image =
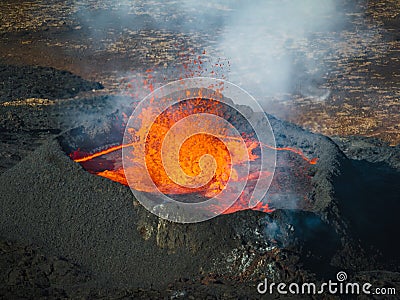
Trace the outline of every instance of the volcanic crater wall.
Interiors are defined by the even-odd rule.
[[[133,197],[128,187],[101,177],[90,174],[69,158],[64,150],[69,144],[69,149],[82,145],[86,139],[109,135],[113,131],[112,120],[116,119],[112,117],[84,125],[48,142],[18,164],[0,176],[1,236],[39,245],[47,252],[62,255],[96,274],[99,281],[108,280],[117,285],[122,284],[137,287],[161,287],[178,278],[189,278],[203,274],[215,273],[229,275],[235,274],[250,279],[269,272],[271,260],[275,260],[265,228],[268,220],[265,214],[257,211],[243,211],[228,215],[223,215],[208,221],[196,224],[178,224],[159,219],[144,209]],[[306,155],[319,157],[318,162],[311,171],[311,205],[306,208],[324,217],[339,218],[332,213],[335,209],[332,181],[339,172],[341,161],[346,159],[334,143],[327,138],[307,132],[295,126],[269,116],[276,137],[277,145],[295,147],[303,150]],[[277,268],[275,276],[289,276]],[[115,143],[116,139],[112,138],[106,142]],[[297,271],[293,271],[290,276],[296,276]],[[289,174],[295,170],[286,169]],[[289,159],[291,154],[283,159]]]

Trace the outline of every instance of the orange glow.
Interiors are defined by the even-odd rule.
[[[269,149],[273,149],[279,151],[289,151],[298,155],[304,160],[308,162],[309,164],[314,165],[317,163],[318,159],[319,158],[312,158],[310,159],[304,155],[304,154],[301,150],[289,147],[274,147],[267,145],[264,144],[263,146],[269,148]]]
[[[126,147],[132,146],[134,144],[128,144],[126,145],[119,145],[113,146],[104,150],[100,151],[90,155],[84,156],[80,158],[73,158],[75,162],[79,162],[79,163],[88,161],[93,159],[97,157],[104,156],[102,155],[108,154]],[[77,153],[76,155],[78,155]]]
[[[240,137],[232,138],[227,132],[222,121],[206,119],[202,119],[201,132],[197,132],[196,124],[190,123],[180,127],[174,134],[169,134],[177,122],[193,115],[210,114],[223,117],[224,111],[220,102],[201,98],[201,91],[197,98],[193,98],[188,101],[183,101],[159,113],[155,107],[145,108],[140,116],[142,126],[139,130],[130,132],[135,141],[132,152],[132,164],[125,172],[128,177],[131,173],[130,182],[132,189],[147,192],[155,192],[153,184],[149,184],[140,174],[143,174],[143,160],[146,169],[157,189],[164,194],[177,194],[200,193],[207,197],[211,197],[220,193],[225,187],[229,179],[234,181],[243,180],[236,175],[233,165],[255,160],[259,157],[252,152],[257,146],[256,141],[248,141],[244,144]],[[155,121],[148,127],[143,124],[148,124],[155,114]],[[217,128],[217,134],[209,134]],[[169,150],[163,153],[163,146]]]
[[[133,140],[132,143],[117,145],[95,153],[81,156],[77,151],[70,156],[77,162],[86,163],[93,161],[116,151],[127,148],[132,156],[132,163],[124,170],[121,163],[110,169],[93,172],[98,175],[128,186],[127,176],[129,176],[131,187],[137,190],[147,192],[154,192],[154,184],[146,184],[143,174],[147,171],[156,187],[161,192],[165,194],[183,194],[198,193],[206,197],[212,197],[217,195],[226,188],[228,180],[248,182],[256,182],[260,176],[272,176],[268,172],[261,174],[257,172],[250,173],[246,178],[239,178],[232,167],[235,163],[239,164],[257,160],[259,156],[253,152],[260,147],[260,142],[251,138],[234,137],[224,133],[223,127],[219,133],[214,135],[203,133],[191,134],[191,126],[183,126],[173,137],[168,140],[168,133],[178,121],[190,115],[205,113],[216,115],[224,115],[219,102],[206,99],[196,98],[189,101],[180,103],[176,107],[170,108],[160,113],[149,108],[144,109],[141,115],[141,121],[144,125],[155,113],[157,116],[154,122],[147,129],[142,126],[139,130],[127,129]],[[249,209],[247,195],[250,187],[246,187],[236,202],[223,213],[226,214],[233,213],[240,210],[251,209],[266,212],[273,211],[267,204],[260,202]],[[289,151],[298,155],[309,164],[317,164],[317,158],[308,159],[301,150],[289,147],[274,147],[263,144],[261,146],[279,151]],[[210,132],[212,128],[222,124],[205,122],[202,126],[205,132]],[[162,155],[162,147],[167,138],[168,150],[164,158]],[[173,167],[166,171],[165,164]],[[243,139],[245,147],[240,143]],[[145,167],[141,162],[145,161]]]
[[[177,130],[173,131],[175,124],[192,115],[209,114],[225,119],[227,110],[219,101],[203,98],[201,89],[196,91],[189,89],[181,96],[189,100],[182,101],[162,111],[154,98],[149,99],[150,105],[143,108],[134,122],[136,126],[129,126],[125,134],[125,144],[118,145],[93,153],[73,152],[70,156],[76,162],[80,163],[90,172],[130,187],[139,191],[153,193],[156,189],[162,193],[171,195],[197,193],[207,198],[216,196],[223,191],[230,191],[229,182],[247,183],[244,189],[234,204],[223,213],[228,214],[247,209],[269,212],[273,210],[266,204],[260,201],[255,207],[249,207],[249,197],[255,184],[259,178],[268,178],[274,174],[252,170],[245,178],[240,178],[234,167],[245,165],[258,160],[261,147],[278,151],[289,151],[299,156],[306,162],[313,165],[317,163],[317,158],[308,158],[301,150],[289,147],[275,147],[263,144],[241,132],[234,136],[226,127],[223,122],[207,120],[201,123],[202,132],[196,132],[196,122],[186,123]],[[224,78],[224,69],[229,68],[229,62],[219,60],[213,64],[208,61],[205,52],[193,59],[185,55],[182,48],[182,73],[179,79],[206,76]],[[127,87],[126,93],[134,100],[141,99],[157,88],[160,79],[152,69],[148,69],[140,76],[124,79],[120,83]],[[217,86],[208,87],[216,92],[212,99],[221,98],[224,87],[220,81]],[[128,123],[128,116],[123,113],[121,129]],[[122,148],[128,156],[124,155],[124,169],[122,165]],[[203,69],[207,65],[209,69]]]

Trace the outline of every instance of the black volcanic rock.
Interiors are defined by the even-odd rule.
[[[91,121],[43,145],[17,165],[0,175],[1,235],[8,239],[16,239],[26,243],[34,243],[42,248],[45,253],[60,255],[95,274],[96,282],[110,281],[112,285],[126,285],[132,287],[150,287],[163,288],[178,278],[196,278],[212,274],[249,281],[268,275],[288,279],[303,278],[318,265],[318,261],[325,260],[327,266],[340,249],[346,235],[335,207],[333,179],[340,173],[341,163],[346,159],[335,144],[323,136],[312,134],[288,123],[269,117],[279,146],[287,146],[302,149],[306,155],[319,157],[319,161],[310,172],[311,178],[307,185],[308,205],[299,205],[288,210],[277,211],[269,215],[255,211],[243,211],[228,215],[223,215],[208,221],[195,224],[176,224],[158,218],[146,210],[136,201],[128,188],[120,184],[88,173],[78,164],[73,162],[61,148],[82,146],[84,141],[96,141],[114,128],[109,124],[116,118],[111,117],[96,121]],[[278,176],[291,176],[305,167],[304,162],[294,154],[282,151],[277,154],[285,167]],[[278,195],[275,205],[285,208],[284,189]],[[316,241],[321,241],[330,248],[323,251]],[[307,251],[309,259],[302,261],[303,251]],[[303,185],[302,181],[295,181],[288,186]],[[270,224],[275,224],[278,230],[272,232]],[[305,264],[307,269],[298,269],[297,265]],[[293,208],[309,210],[303,213]],[[290,260],[282,259],[290,255]]]
[[[361,205],[351,200],[363,189],[365,182],[359,180],[357,165],[347,158],[329,138],[307,132],[296,126],[269,116],[278,146],[288,146],[302,149],[307,156],[319,158],[318,163],[309,170],[310,182],[294,181],[293,186],[306,184],[309,206],[285,207],[285,189],[279,195],[282,207],[270,214],[254,211],[243,211],[195,224],[177,224],[160,219],[146,210],[136,201],[128,188],[120,184],[89,173],[67,156],[66,150],[71,150],[87,141],[87,146],[111,130],[114,116],[96,120],[92,119],[78,127],[50,140],[0,176],[0,235],[7,239],[37,245],[46,256],[64,257],[70,263],[91,273],[90,285],[99,287],[108,281],[109,286],[123,286],[131,288],[164,289],[174,281],[189,278],[196,282],[215,276],[221,280],[246,282],[251,283],[265,277],[290,281],[304,282],[315,276],[320,279],[330,276],[334,278],[336,269],[345,269],[351,272],[366,271],[389,266],[379,262],[379,255],[370,250],[363,251],[371,245],[378,247],[382,241],[374,230],[372,236],[368,241],[360,232],[359,220],[368,217],[369,210],[359,210],[350,204]],[[294,154],[278,151],[278,158],[286,167],[276,176],[291,176],[305,166]],[[394,195],[393,187],[389,185],[388,195]],[[374,201],[365,194],[364,201]]]
[[[34,98],[55,99],[62,99],[76,96],[80,92],[101,89],[104,87],[99,83],[87,81],[82,78],[67,71],[54,69],[50,67],[32,66],[24,66],[0,65],[0,103],[20,99]]]
[[[338,268],[352,271],[369,270],[383,266],[376,252],[365,249],[372,245],[379,249],[380,243],[387,249],[387,243],[379,238],[379,232],[373,231],[369,240],[362,231],[362,220],[371,217],[370,210],[357,208],[361,199],[370,204],[375,200],[366,194],[361,198],[357,196],[369,182],[360,179],[358,165],[344,155],[336,144],[326,137],[312,133],[268,115],[278,147],[291,147],[302,150],[308,158],[318,157],[317,165],[310,165],[298,155],[288,151],[277,151],[277,168],[267,198],[272,207],[278,208],[273,213],[267,214],[255,211],[243,211],[195,224],[178,224],[160,219],[143,208],[134,198],[128,187],[89,173],[67,156],[75,149],[91,150],[122,141],[121,121],[126,99],[97,99],[79,101],[75,106],[53,106],[50,111],[63,114],[66,123],[79,125],[48,141],[0,176],[0,236],[27,244],[35,243],[45,255],[61,257],[91,274],[90,285],[100,286],[107,282],[112,286],[164,289],[174,281],[189,278],[196,281],[215,276],[222,279],[252,283],[264,277],[301,282],[307,278],[333,276]],[[393,186],[389,185],[389,197],[392,212],[396,204],[390,200],[394,194]],[[73,123],[66,122],[78,112],[88,118],[79,118]],[[20,122],[28,122],[30,113],[21,117]],[[262,120],[259,115],[249,112],[251,118]],[[391,227],[396,228],[397,223],[392,218]]]

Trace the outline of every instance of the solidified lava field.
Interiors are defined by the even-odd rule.
[[[202,4],[186,1],[181,4],[173,1],[55,1],[1,1],[0,7],[0,297],[7,299],[31,298],[144,299],[246,299],[261,298],[256,286],[266,278],[271,282],[328,282],[340,271],[346,272],[349,282],[369,282],[374,287],[394,288],[400,294],[399,220],[400,196],[400,7],[399,1],[336,1],[333,7],[315,6],[308,10],[286,4],[278,8],[264,7],[261,2],[248,7],[239,1]],[[71,152],[87,147],[109,146],[122,142],[109,137],[115,123],[121,121],[132,106],[149,92],[149,85],[159,86],[173,80],[194,76],[209,76],[227,79],[242,86],[259,100],[268,116],[278,146],[300,149],[307,157],[318,157],[317,165],[309,166],[293,153],[278,152],[277,167],[271,189],[277,209],[271,213],[249,210],[224,215],[196,224],[177,224],[160,219],[143,208],[126,186],[90,173],[70,158]],[[233,36],[229,28],[244,29]],[[334,300],[341,296],[326,294]],[[297,299],[309,295],[293,295]],[[272,69],[273,76],[263,69]]]

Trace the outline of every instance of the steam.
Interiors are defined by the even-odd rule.
[[[285,247],[300,243],[306,249],[320,249],[318,253],[326,253],[328,258],[329,257],[328,253],[340,245],[340,241],[337,234],[332,226],[321,219],[321,217],[313,213],[293,210],[286,210],[282,211],[277,211],[271,214],[266,214],[264,218],[265,225],[263,234],[271,244],[280,247]]]
[[[325,79],[329,73],[329,67],[324,64],[324,59],[332,50],[332,44],[317,44],[316,40],[322,36],[331,34],[342,29],[344,20],[344,11],[339,5],[340,1],[332,0],[321,1],[317,0],[292,1],[288,0],[225,1],[209,1],[205,4],[199,1],[187,0],[181,2],[178,15],[186,16],[186,22],[180,23],[180,30],[200,32],[215,42],[209,48],[211,55],[208,68],[215,65],[215,58],[224,58],[229,64],[229,68],[225,68],[225,77],[244,88],[257,97],[261,101],[266,102],[277,95],[298,93],[303,96],[319,100],[326,100],[331,92],[323,86]],[[335,35],[332,39],[339,39]]]
[[[205,2],[192,0],[174,1],[93,1],[85,0],[76,2],[76,15],[80,23],[90,30],[94,48],[105,50],[118,39],[137,44],[140,50],[137,55],[142,55],[145,64],[147,57],[161,56],[160,61],[147,60],[155,68],[169,66],[161,71],[172,80],[179,78],[176,69],[183,63],[183,59],[174,53],[186,47],[187,54],[196,57],[206,50],[207,57],[202,71],[193,75],[212,76],[208,71],[222,60],[228,61],[223,68],[223,77],[244,88],[266,104],[273,98],[280,99],[282,95],[296,94],[318,100],[326,100],[330,94],[329,88],[325,84],[332,67],[327,65],[326,58],[341,54],[347,43],[339,33],[351,24],[346,9],[356,13],[358,8],[344,0],[305,0],[301,1],[285,0],[266,0],[244,1],[213,0]],[[138,40],[141,36],[132,35],[145,31],[150,32],[151,38],[143,42]],[[156,46],[161,40],[162,46]],[[363,40],[368,43],[364,35]]]
[[[317,69],[319,62],[319,57],[315,57],[306,51],[311,50],[312,34],[317,31],[332,29],[338,21],[339,15],[336,10],[335,1],[331,0],[323,1],[316,0],[298,1],[286,1],[270,0],[268,1],[252,1],[238,7],[231,23],[226,29],[220,48],[224,50],[226,57],[230,60],[232,68],[231,79],[244,86],[248,86],[252,90],[257,89],[259,94],[271,96],[276,93],[290,92],[299,82],[303,76],[308,78],[308,82],[303,82],[301,90],[317,96],[322,93],[314,86],[312,91],[309,87],[315,79],[321,76],[323,71]]]
[[[232,0],[212,0],[207,2],[195,0],[171,1],[96,1],[84,0],[75,2],[77,20],[90,34],[95,50],[106,51],[117,43],[123,49],[129,49],[130,43],[144,64],[129,72],[120,70],[118,76],[126,79],[119,87],[124,95],[128,96],[133,89],[136,100],[142,100],[150,91],[143,83],[147,78],[146,68],[153,68],[154,88],[180,77],[182,65],[189,55],[196,58],[206,50],[201,69],[195,76],[212,76],[225,78],[245,89],[257,98],[267,108],[269,102],[295,94],[323,102],[330,97],[329,87],[326,82],[337,57],[355,57],[366,48],[373,37],[373,33],[365,31],[351,37],[354,45],[348,47],[350,42],[344,39],[340,32],[348,29],[350,18],[345,10],[356,11],[356,6],[350,7],[347,0],[258,0],[252,1]],[[274,203],[284,202],[290,208],[296,208],[298,200],[297,195],[290,195],[284,199],[280,196],[272,197]],[[175,53],[186,50],[187,56],[183,58]],[[209,70],[214,70],[217,64],[220,70],[211,74]],[[162,57],[156,61],[152,59],[157,56]],[[131,98],[126,96],[126,101],[130,102]],[[167,81],[158,80],[164,77]],[[348,48],[356,50],[348,52]],[[334,62],[327,64],[329,60]]]

